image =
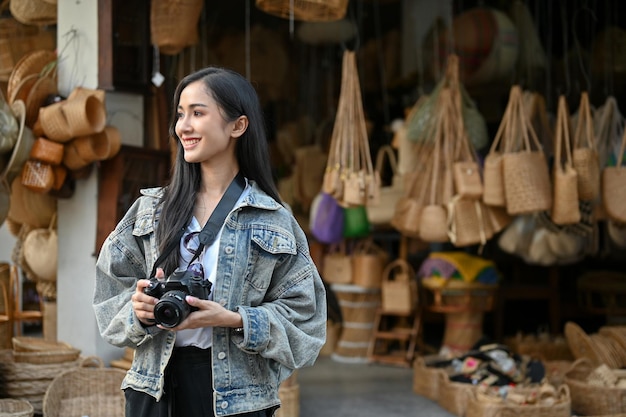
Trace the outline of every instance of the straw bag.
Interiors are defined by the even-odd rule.
[[[52,381],[47,390],[43,402],[43,413],[48,417],[82,416],[99,417],[123,417],[125,413],[125,399],[124,394],[120,387],[126,374],[123,370],[115,368],[104,368],[102,360],[97,357],[88,357],[83,360],[79,367],[63,372]]]
[[[561,225],[578,223],[581,218],[579,207],[579,198],[578,194],[579,186],[577,172],[572,165],[569,130],[570,126],[566,99],[562,94],[559,98],[557,117],[557,126],[555,140],[554,185],[553,187],[554,195],[553,199],[554,203],[552,208],[551,215],[552,221],[557,224]],[[563,142],[565,145],[565,160],[564,162],[562,152]]]
[[[424,178],[418,173],[411,173],[409,176],[410,179],[407,185],[407,190],[404,196],[400,198],[396,204],[393,216],[391,220],[391,226],[405,236],[414,237],[419,237],[419,231],[421,212],[425,203],[426,192],[428,177]]]
[[[387,265],[382,273],[382,284],[381,291],[383,311],[399,314],[408,314],[412,312],[416,306],[417,298],[417,285],[415,272],[411,265],[405,260],[400,258],[393,261]]]
[[[488,239],[493,236],[493,227],[489,215],[486,211],[487,208],[481,200],[465,198],[461,196],[455,196],[448,205],[448,235],[451,243],[457,247],[462,247],[476,244],[485,245]]]
[[[323,260],[322,275],[325,282],[333,284],[351,284],[353,280],[352,261],[348,252],[346,242],[342,240],[341,242],[330,245],[326,254],[324,255]]]
[[[600,169],[599,160],[594,133],[593,120],[590,108],[588,94],[587,92],[582,92],[580,104],[578,112],[578,121],[574,138],[572,155],[574,168],[577,172],[578,198],[585,201],[594,200],[598,197],[600,189]]]
[[[151,43],[159,48],[160,53],[168,55],[176,55],[185,48],[189,46],[194,45],[198,42],[198,31],[197,27],[203,5],[203,0],[172,0],[168,1],[157,1],[151,2],[150,15],[150,23]]]
[[[375,175],[370,153],[357,68],[355,52],[346,50],[343,55],[341,88],[336,118],[331,138],[330,153],[323,180],[323,190],[337,199],[342,206],[355,206],[375,204],[379,201],[380,183]]]
[[[608,166],[603,169],[601,178],[602,182],[602,201],[608,218],[619,223],[626,223],[626,167],[622,167],[623,157],[626,147],[626,129],[622,138],[622,142],[617,159],[616,166]]]
[[[56,228],[56,214],[55,212],[48,228],[36,228],[28,232],[22,244],[24,260],[32,271],[38,280],[55,282],[57,278],[58,252],[58,240]]]
[[[387,263],[388,255],[381,247],[374,243],[373,238],[367,238],[359,241],[354,247],[351,258],[352,264],[353,284],[366,288],[380,288],[383,277],[383,271]]]
[[[396,204],[404,194],[404,184],[403,179],[399,173],[395,154],[390,145],[384,145],[378,151],[376,160],[375,173],[378,177],[381,184],[380,176],[383,171],[383,166],[385,155],[389,162],[391,170],[392,176],[391,184],[386,186],[381,186],[380,191],[380,197],[377,204],[371,204],[367,206],[367,212],[370,223],[377,225],[384,225],[390,223],[395,210]]]
[[[547,162],[534,131],[527,118],[524,109],[521,88],[513,85],[508,104],[512,106],[510,116],[514,125],[512,138],[515,142],[510,146],[511,151],[503,154],[502,167],[507,212],[512,215],[536,212],[550,209],[552,205],[551,185]],[[536,149],[531,146],[531,140]]]
[[[443,146],[447,145],[446,138],[446,134],[449,130],[446,124],[447,121],[443,115],[449,109],[444,105],[440,105],[438,109],[436,129],[434,138],[435,142],[435,146],[433,154],[433,165],[429,187],[429,196],[428,201],[421,211],[419,230],[420,238],[426,242],[446,242],[449,240],[447,223],[447,212],[442,200],[442,194],[439,189],[439,178],[447,167],[445,161],[448,153],[442,150]],[[440,93],[440,100],[445,103],[449,98],[448,91],[445,90]],[[451,175],[447,177],[451,180]],[[445,181],[445,173],[443,176]]]

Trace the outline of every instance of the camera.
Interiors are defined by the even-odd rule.
[[[211,287],[211,282],[193,270],[175,270],[166,281],[160,281],[155,278],[150,279],[150,285],[144,288],[144,293],[151,296],[159,299],[154,309],[155,322],[167,328],[172,328],[177,326],[193,311],[198,310],[186,302],[185,297],[189,295],[205,300],[209,298]]]

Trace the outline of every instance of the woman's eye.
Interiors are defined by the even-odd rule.
[[[193,112],[194,116],[200,116],[202,113],[198,111],[195,111]]]
[[[183,113],[179,112],[177,114],[176,112],[176,117],[177,119],[181,119],[183,117]]]

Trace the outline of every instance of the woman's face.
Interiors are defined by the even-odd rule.
[[[181,142],[184,152],[184,159],[190,163],[210,162],[215,163],[231,161],[234,155],[235,145],[235,137],[239,136],[236,130],[237,121],[227,122],[222,115],[221,111],[214,99],[206,91],[203,81],[197,81],[190,84],[182,90],[177,110],[178,116],[175,127],[175,131]]]

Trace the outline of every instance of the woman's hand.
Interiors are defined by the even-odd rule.
[[[154,314],[154,307],[158,300],[157,298],[148,295],[144,293],[144,288],[150,285],[150,280],[144,279],[137,281],[136,290],[131,298],[133,311],[141,323],[147,326],[155,325]],[[157,268],[156,275],[156,279],[163,280],[165,276],[162,268]]]
[[[187,318],[178,326],[168,330],[180,330],[187,329],[202,328],[211,326],[216,327],[234,327],[232,328],[242,327],[243,323],[241,316],[239,313],[228,310],[218,303],[210,300],[204,300],[191,296],[187,296],[186,301],[190,306],[198,308],[198,310],[191,312]]]

